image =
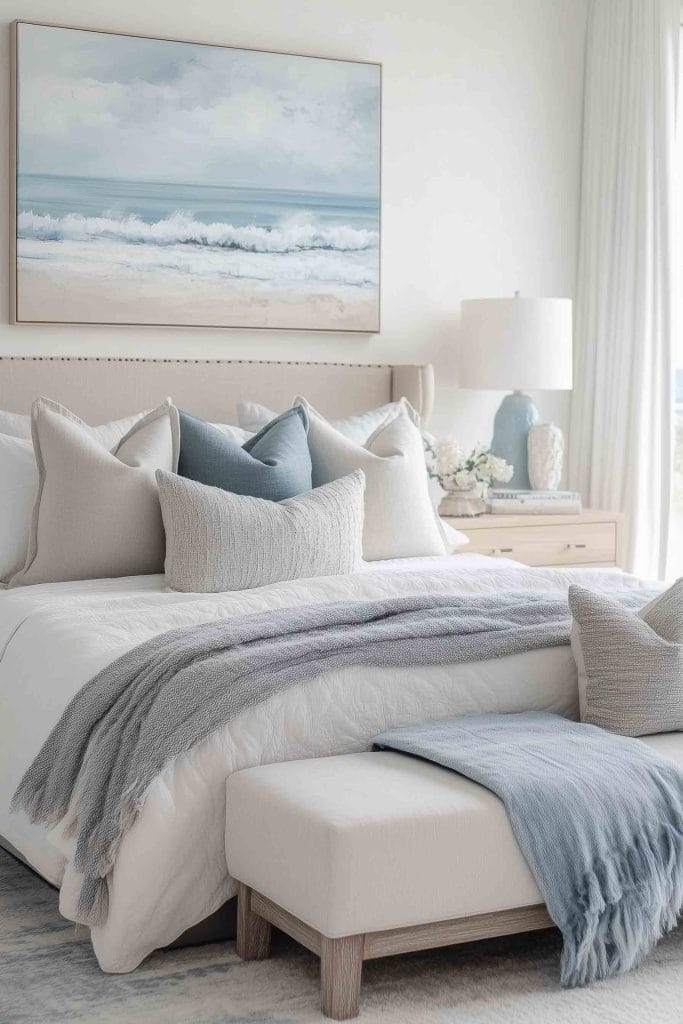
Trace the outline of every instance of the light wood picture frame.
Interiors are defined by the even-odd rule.
[[[376,333],[380,330],[381,153],[381,64],[278,52],[23,21],[12,25],[10,215],[11,322],[17,324],[88,324],[134,326],[255,328]]]

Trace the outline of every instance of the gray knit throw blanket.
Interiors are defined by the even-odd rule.
[[[486,596],[426,594],[373,601],[352,601],[270,610],[168,632],[141,644],[102,670],[75,695],[26,773],[13,797],[12,808],[25,810],[33,821],[57,825],[71,808],[68,832],[76,836],[74,866],[82,875],[78,920],[89,925],[105,923],[108,911],[108,877],[121,842],[142,808],[148,787],[172,761],[230,722],[241,712],[298,683],[343,666],[404,666],[470,662],[568,643],[570,625],[566,594],[525,592]],[[623,591],[623,602],[634,607],[645,602],[646,591]]]

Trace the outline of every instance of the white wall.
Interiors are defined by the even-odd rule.
[[[321,0],[193,0],[60,0],[0,0],[2,86],[0,247],[6,254],[8,23],[15,18],[103,28],[383,62],[383,327],[380,336],[316,335],[255,331],[8,326],[7,262],[0,293],[0,353],[212,356],[382,362],[436,362],[438,387],[434,431],[458,435],[463,444],[490,439],[491,419],[501,395],[456,390],[454,350],[460,298],[514,293],[572,296],[577,243],[583,52],[587,0]],[[542,413],[566,425],[568,406],[567,395],[540,395]]]

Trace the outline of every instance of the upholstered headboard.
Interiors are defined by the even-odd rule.
[[[178,405],[203,418],[220,422],[235,422],[237,401],[256,400],[279,412],[286,408],[297,394],[302,394],[326,416],[341,417],[360,412],[405,396],[421,415],[423,426],[429,421],[433,402],[433,371],[430,365],[375,365],[297,362],[260,362],[256,361],[78,357],[0,357],[0,408],[13,412],[28,412],[34,399],[43,395],[62,402],[89,423],[99,423],[158,405],[168,395]]]

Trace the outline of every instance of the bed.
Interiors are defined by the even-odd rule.
[[[92,929],[93,946],[102,969],[113,972],[132,971],[151,951],[170,944],[224,907],[237,891],[225,865],[225,782],[230,772],[261,763],[368,749],[371,737],[387,728],[420,719],[480,711],[548,710],[575,717],[578,699],[575,667],[568,645],[468,664],[395,668],[339,669],[295,686],[247,712],[169,766],[149,790],[143,810],[121,846],[111,880],[107,923]],[[261,610],[314,603],[422,593],[483,593],[566,588],[571,579],[604,591],[639,585],[617,570],[536,569],[505,560],[465,555],[370,562],[359,573],[274,584],[240,593],[184,594],[170,591],[161,575],[37,585],[0,592],[0,835],[4,844],[60,890],[60,911],[75,920],[78,883],[71,861],[73,840],[60,829],[33,825],[21,814],[10,814],[8,803],[21,777],[71,698],[95,673],[143,641],[168,630]],[[37,393],[55,394],[86,418],[122,415],[153,404],[164,393],[199,415],[226,418],[239,396],[250,395],[279,410],[302,390],[329,415],[343,416],[406,394],[426,419],[431,405],[431,368],[124,360],[4,360],[0,358],[0,407],[24,413]]]

